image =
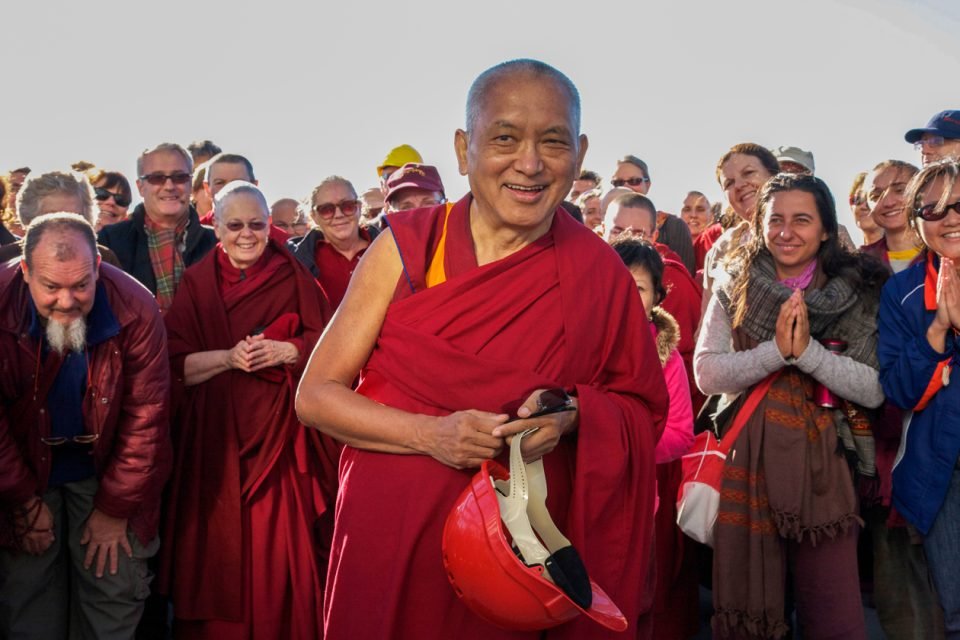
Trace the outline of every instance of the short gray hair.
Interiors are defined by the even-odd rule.
[[[74,172],[52,171],[41,174],[34,174],[28,177],[17,194],[16,205],[17,213],[21,226],[26,228],[37,216],[44,198],[55,195],[74,196],[78,198],[81,204],[81,210],[70,212],[81,216],[93,226],[97,223],[98,211],[94,204],[94,191],[89,181],[84,175]]]
[[[80,234],[88,247],[95,263],[99,255],[94,228],[86,219],[76,213],[61,212],[41,215],[34,219],[26,229],[22,242],[22,258],[28,268],[32,268],[32,258],[35,249],[46,232],[74,232]],[[76,257],[72,247],[66,244],[57,246],[56,257],[58,261],[66,261]]]
[[[259,202],[265,217],[270,216],[270,208],[262,191],[255,185],[249,182],[238,180],[234,180],[227,184],[216,196],[214,200],[214,219],[218,224],[222,219],[223,213],[229,201],[233,196],[243,194],[253,195]]]
[[[465,117],[467,134],[473,131],[488,95],[501,80],[514,75],[529,75],[538,78],[547,78],[552,80],[568,94],[568,105],[574,128],[574,137],[580,134],[581,114],[580,95],[574,83],[564,74],[555,68],[543,62],[532,59],[515,59],[500,63],[486,70],[475,79],[468,92]]]
[[[183,158],[187,165],[187,172],[193,173],[193,159],[190,153],[180,145],[176,143],[163,142],[150,149],[143,150],[137,159],[136,167],[138,181],[143,174],[143,169],[144,159],[150,155],[161,152],[174,153],[179,155]]]

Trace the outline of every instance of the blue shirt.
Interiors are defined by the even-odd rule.
[[[46,408],[51,421],[51,437],[65,437],[69,439],[84,434],[82,403],[88,384],[88,352],[90,348],[102,343],[119,334],[120,326],[111,309],[103,286],[98,282],[93,307],[86,318],[87,326],[86,349],[82,352],[68,351],[63,357],[55,379],[46,398]],[[52,446],[52,462],[49,486],[57,486],[90,478],[95,474],[91,444],[77,444],[69,441],[65,444]],[[31,317],[29,334],[43,343],[42,356],[44,360],[49,356],[49,348],[45,340],[45,330],[31,297],[28,301]]]

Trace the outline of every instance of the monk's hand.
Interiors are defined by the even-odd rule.
[[[290,364],[295,364],[299,358],[299,350],[291,343],[266,339],[262,334],[247,338],[250,371],[254,371],[275,366]]]
[[[783,359],[789,359],[792,355],[794,326],[796,321],[796,300],[794,295],[791,295],[781,306],[775,326],[775,343]]]
[[[14,511],[14,526],[23,548],[29,554],[38,556],[43,554],[55,541],[54,528],[54,519],[51,511],[42,499],[34,497]]]
[[[94,508],[84,526],[80,541],[80,545],[88,545],[84,561],[84,568],[89,569],[96,560],[95,573],[96,577],[101,578],[107,565],[111,575],[116,575],[119,568],[119,551],[121,547],[130,558],[133,552],[127,536],[127,520],[123,518],[114,518]]]
[[[484,461],[496,457],[502,449],[504,444],[503,438],[492,435],[494,430],[505,422],[509,417],[505,414],[497,414],[475,410],[465,410],[437,418],[417,435],[422,445],[416,447],[445,465],[458,469],[479,467]]]
[[[493,436],[504,437],[509,445],[512,441],[512,435],[534,428],[538,429],[522,438],[521,451],[525,462],[530,462],[538,459],[550,452],[558,445],[562,436],[575,430],[579,425],[579,406],[577,397],[570,397],[574,410],[562,411],[536,417],[528,418],[538,410],[538,402],[540,395],[546,389],[537,389],[529,396],[517,411],[517,419],[503,425],[493,431]]]

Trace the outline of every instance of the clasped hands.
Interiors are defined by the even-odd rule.
[[[945,351],[946,345],[946,334],[951,329],[960,330],[960,280],[956,271],[956,265],[952,259],[944,257],[941,261],[937,282],[936,299],[937,303],[936,314],[927,332],[928,341],[934,349],[941,353]]]
[[[775,341],[779,351],[784,360],[798,359],[805,351],[810,341],[810,333],[807,307],[801,290],[797,289],[791,295],[781,306],[776,325]]]
[[[436,419],[436,424],[429,426],[430,436],[426,452],[441,463],[457,469],[480,467],[483,462],[499,455],[505,445],[509,445],[514,435],[533,428],[538,430],[523,437],[521,448],[524,460],[528,462],[538,459],[555,448],[563,435],[577,428],[579,417],[578,409],[525,419],[537,410],[537,401],[544,389],[537,389],[529,395],[517,412],[517,419],[510,421],[510,416],[475,410],[460,411]],[[573,406],[578,407],[577,398],[572,398]]]
[[[300,355],[295,346],[288,342],[267,339],[261,334],[253,336],[249,336],[239,342],[227,352],[227,365],[231,368],[238,369],[250,373],[266,368],[284,364],[294,364]]]

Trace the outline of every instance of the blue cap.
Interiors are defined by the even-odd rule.
[[[914,143],[920,140],[923,134],[927,133],[941,136],[948,139],[960,139],[960,110],[946,110],[937,114],[930,119],[925,128],[912,129],[905,134],[905,140],[909,143]]]

